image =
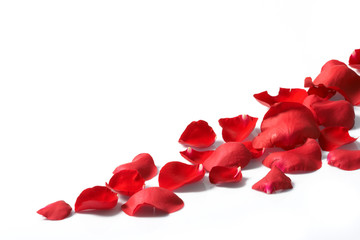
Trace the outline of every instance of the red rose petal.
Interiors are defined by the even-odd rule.
[[[147,188],[140,191],[131,196],[127,202],[121,207],[124,212],[130,216],[134,216],[139,209],[144,206],[149,206],[149,205],[158,209],[165,212],[170,213],[180,210],[184,206],[184,202],[173,192],[164,188],[158,187],[150,187],[152,188]]]
[[[255,127],[257,122],[258,118],[252,117],[248,115],[239,115],[239,116],[232,118],[225,118],[219,119],[219,123],[222,128],[222,136],[224,141],[227,142],[240,142],[249,136],[249,135]]]
[[[202,164],[214,151],[215,150],[202,151],[198,151],[189,147],[185,150],[180,152],[181,156],[183,157],[190,162],[194,164]]]
[[[354,142],[358,138],[354,138],[349,135],[348,130],[347,128],[341,127],[329,127],[322,130],[319,139],[319,143],[322,149],[326,151],[331,151],[343,145],[348,144]]]
[[[322,167],[321,154],[321,150],[319,145],[316,140],[312,139],[308,139],[305,144],[297,148],[288,151],[271,153],[264,160],[262,164],[270,168],[275,166],[285,173],[288,173],[302,171],[314,171]]]
[[[138,155],[131,161],[133,162],[123,164],[117,167],[113,172],[113,174],[115,174],[120,171],[122,170],[131,169],[137,170],[140,174],[145,180],[149,180],[153,178],[153,177],[157,175],[157,168],[154,163],[153,159],[150,154],[146,153],[142,153]]]
[[[81,192],[81,193],[78,197],[75,204],[75,212],[80,212],[86,210],[93,210],[110,209],[114,208],[117,204],[118,200],[118,198],[117,194],[112,191],[108,188],[103,186],[96,186],[92,188],[88,188]]]
[[[349,65],[354,68],[359,69],[360,69],[360,49],[355,49],[351,55],[350,54],[349,61]]]
[[[348,171],[360,169],[360,150],[347,150],[337,149],[332,151],[328,154],[327,159],[329,165],[337,167],[344,170],[348,170]]]
[[[37,211],[37,213],[45,217],[49,220],[61,220],[69,216],[72,210],[71,206],[64,201],[61,200],[50,204],[41,209]]]
[[[204,166],[207,171],[211,171],[212,168],[216,166],[235,167],[239,167],[239,166],[243,168],[247,165],[252,158],[252,156],[248,149],[241,143],[237,142],[229,142],[223,144],[219,146],[209,158],[204,162]]]
[[[293,102],[302,103],[304,99],[308,96],[308,95],[306,91],[307,90],[294,88],[295,89],[280,88],[279,92],[277,96],[270,96],[267,91],[262,92],[257,94],[254,94],[254,98],[262,104],[268,107],[270,107],[277,103],[282,102]]]
[[[322,84],[320,84],[316,86],[314,85],[310,86],[308,90],[308,95],[316,95],[320,97],[325,99],[329,99],[335,95],[336,94],[336,90],[329,88],[326,87]],[[311,80],[312,82],[311,78],[307,78]],[[306,79],[305,81],[307,81]],[[306,86],[306,83],[305,84]]]
[[[173,161],[168,163],[164,165],[160,171],[158,180],[159,182],[159,186],[167,189],[172,190],[179,188],[184,185],[196,182],[201,180],[205,176],[205,171],[202,164],[190,165],[180,162]]]
[[[262,179],[256,183],[252,186],[252,189],[260,191],[262,191],[268,194],[272,194],[274,192],[279,190],[292,189],[291,179],[284,174],[281,170],[276,167],[272,167],[268,174]]]
[[[256,158],[258,158],[262,156],[265,150],[266,149],[257,149],[253,148],[252,142],[250,141],[246,141],[248,142],[242,142],[246,148],[250,151],[251,154],[253,159]]]
[[[200,120],[198,121],[194,121],[189,124],[184,131],[181,136],[179,140],[179,143],[193,147],[204,148],[211,146],[215,141],[216,137],[216,135],[212,128],[210,127],[206,121]]]
[[[309,109],[302,104],[298,103],[282,102],[284,103],[279,103],[271,107],[265,115],[261,127],[261,132],[253,141],[253,148],[260,149],[274,147],[278,147],[286,149],[291,149],[304,143],[307,138],[318,138],[320,134],[320,130],[312,113]]]
[[[212,184],[228,183],[239,182],[240,182],[242,178],[241,167],[228,167],[220,166],[216,166],[212,168],[209,174],[209,179]]]
[[[125,195],[130,196],[139,191],[143,189],[145,185],[145,181],[143,177],[141,176],[137,170],[132,169],[128,169],[126,170],[122,170],[113,175],[109,182],[110,183],[105,185],[117,193],[119,193]]]

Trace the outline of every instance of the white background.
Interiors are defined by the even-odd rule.
[[[347,172],[328,166],[324,154],[323,167],[314,173],[289,175],[295,187],[290,191],[269,195],[252,190],[251,186],[267,173],[268,169],[256,161],[243,171],[244,181],[232,187],[218,187],[210,184],[206,176],[202,182],[175,191],[186,202],[183,209],[167,216],[130,217],[117,209],[93,214],[76,214],[62,221],[47,221],[35,211],[54,201],[64,200],[73,205],[82,189],[106,183],[117,165],[130,161],[140,152],[150,152],[159,168],[169,161],[183,161],[178,152],[185,148],[176,142],[182,132],[191,121],[202,119],[208,121],[218,135],[218,145],[221,141],[221,129],[216,121],[220,118],[248,114],[261,119],[266,110],[251,95],[266,90],[275,95],[279,87],[302,87],[306,76],[316,77],[324,63],[332,58],[346,62],[352,51],[360,46],[359,15],[360,1],[195,1],[74,1],[6,1],[0,2],[0,145],[1,214],[0,239],[181,239],[214,237],[218,239],[358,239],[360,232],[360,171]],[[360,122],[357,116],[357,124],[350,134],[355,137],[360,136]],[[156,177],[147,186],[157,186]],[[358,147],[356,142],[350,148]]]

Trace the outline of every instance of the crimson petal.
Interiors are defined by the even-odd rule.
[[[177,195],[171,191],[167,189],[159,187],[150,187],[152,188],[147,188],[140,191],[131,196],[127,202],[121,207],[124,212],[130,216],[134,216],[139,209],[144,206],[149,206],[149,205],[158,209],[165,212],[170,213],[180,210],[184,206],[184,202]]]
[[[222,136],[224,141],[227,142],[240,142],[249,136],[249,135],[255,127],[257,122],[258,118],[252,117],[248,115],[239,115],[239,116],[232,118],[225,118],[219,119],[219,123],[222,128]]]
[[[347,128],[341,127],[329,127],[322,130],[319,139],[319,143],[322,149],[326,151],[331,151],[343,145],[348,144],[354,142],[358,138],[354,138],[349,135],[348,130]]]
[[[252,189],[265,192],[265,193],[270,194],[271,194],[276,191],[281,190],[290,189],[292,188],[291,179],[284,174],[281,170],[276,167],[272,167],[268,174],[262,179],[256,183],[252,186]]]
[[[69,216],[72,210],[71,206],[64,201],[62,200],[50,204],[41,209],[37,211],[37,213],[45,217],[49,220],[61,220]]]
[[[204,148],[211,146],[215,141],[216,137],[216,135],[212,128],[209,126],[207,122],[203,120],[198,120],[200,121],[194,121],[189,124],[184,131],[181,136],[179,140],[179,143],[193,147]]]
[[[360,150],[347,150],[337,149],[332,151],[328,154],[327,159],[329,165],[337,167],[344,170],[348,170],[348,171],[360,169]]]
[[[359,69],[360,69],[360,49],[355,49],[351,55],[350,54],[349,61],[349,65],[354,68]]]
[[[133,169],[128,169],[126,170],[122,170],[113,175],[109,182],[110,183],[105,185],[117,193],[119,193],[125,195],[130,196],[144,188],[145,182],[144,178],[140,175],[138,171]]]
[[[312,82],[311,78],[308,78],[307,78],[308,80],[306,80],[304,81],[308,81],[310,79],[311,83],[311,84],[308,90],[308,95],[316,95],[320,97],[325,99],[329,99],[335,95],[336,94],[336,90],[329,88],[326,87],[322,84],[317,85],[313,85]]]
[[[94,187],[85,189],[85,190],[81,192],[76,201],[75,206],[75,212],[80,212],[86,210],[94,210],[111,209],[115,207],[118,201],[118,197],[116,193],[112,191],[108,188],[103,186],[96,186]]]
[[[228,167],[220,166],[216,166],[212,168],[209,174],[209,178],[210,182],[214,184],[227,183],[240,182],[242,178],[241,167]]]
[[[252,141],[248,141],[246,142],[242,142],[247,149],[248,149],[252,156],[252,158],[258,158],[262,156],[265,150],[266,149],[255,149],[252,144]]]
[[[190,162],[194,164],[202,164],[214,151],[215,150],[202,151],[198,151],[189,147],[185,150],[180,152],[181,156],[183,157]]]
[[[293,102],[302,103],[304,99],[308,96],[306,90],[302,89],[298,89],[296,88],[292,89],[284,88],[280,88],[279,92],[277,96],[270,96],[267,91],[266,91],[256,94],[253,95],[255,99],[265,106],[270,107],[277,103],[282,102]]]

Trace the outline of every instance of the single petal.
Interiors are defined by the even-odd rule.
[[[181,136],[179,140],[179,143],[189,146],[201,148],[205,148],[210,146],[215,142],[216,136],[215,132],[213,130],[208,124],[206,121],[200,120],[198,121],[194,121],[189,124],[184,131]]]
[[[252,141],[248,141],[246,142],[242,142],[247,149],[248,149],[251,154],[253,159],[258,158],[262,156],[265,150],[265,148],[263,149],[255,149],[252,144]]]
[[[298,103],[282,102],[284,103],[279,103],[271,107],[265,115],[261,127],[261,131],[258,136],[253,139],[253,147],[257,149],[276,147],[279,147],[285,149],[291,149],[304,143],[307,138],[313,138],[315,139],[319,137],[320,133],[317,123],[311,111],[302,104]]]
[[[145,181],[144,179],[137,170],[131,169],[125,169],[127,170],[122,170],[113,175],[108,184],[105,185],[115,192],[125,195],[130,196],[139,191],[143,189],[145,185]]]
[[[267,91],[262,92],[257,94],[254,94],[254,98],[262,104],[268,107],[270,107],[277,103],[282,102],[293,102],[302,103],[304,99],[308,96],[306,90],[302,89],[295,88],[293,89],[284,88],[280,88],[279,92],[277,96],[270,96]]]
[[[325,99],[329,99],[335,95],[336,94],[336,90],[329,88],[326,87],[322,84],[318,84],[320,85],[311,85],[308,90],[308,95],[316,95],[320,97]],[[312,81],[311,79],[310,77],[310,81]],[[309,80],[304,80],[307,81]],[[306,83],[305,84],[306,86]]]
[[[116,193],[112,191],[108,188],[103,186],[96,186],[94,187],[85,189],[78,197],[75,204],[75,212],[80,212],[86,210],[94,210],[111,209],[115,207],[117,205],[118,199],[117,193]]]
[[[137,170],[140,174],[145,180],[149,180],[153,178],[153,177],[157,175],[157,168],[154,163],[153,159],[150,154],[146,153],[142,153],[138,155],[131,161],[133,162],[123,164],[117,167],[113,172],[113,174],[115,174],[120,171],[123,170],[128,169],[132,169]]]
[[[69,216],[72,210],[71,206],[64,201],[62,200],[50,204],[41,209],[37,211],[37,213],[45,217],[49,220],[61,220]]]
[[[331,151],[343,145],[348,144],[354,142],[358,138],[354,138],[349,135],[348,130],[347,128],[343,127],[327,127],[329,128],[324,128],[321,132],[319,139],[319,143],[322,149],[326,151]]]
[[[281,170],[276,167],[272,167],[268,174],[262,179],[256,183],[252,186],[252,189],[260,191],[262,191],[268,194],[272,194],[274,192],[279,190],[292,189],[291,179],[284,174]]]
[[[360,150],[347,150],[337,149],[332,151],[328,154],[327,159],[329,165],[337,167],[344,170],[348,170],[348,171],[360,169]]]
[[[267,167],[271,168],[275,166],[285,173],[289,173],[303,171],[305,172],[310,171],[314,171],[322,167],[321,154],[321,150],[319,145],[317,141],[313,139],[308,139],[305,144],[297,148],[287,151],[271,153],[263,160],[263,165],[267,166]]]
[[[351,55],[350,54],[349,61],[349,65],[354,68],[359,69],[360,69],[360,49],[355,49]]]
[[[219,123],[222,128],[222,136],[224,141],[227,142],[240,142],[246,138],[252,132],[256,125],[258,118],[252,117],[248,115],[239,115],[239,116],[232,118],[225,118],[219,119]]]
[[[205,176],[205,171],[202,164],[190,165],[180,162],[173,161],[167,163],[162,167],[160,171],[158,181],[159,179],[159,186],[167,189],[172,190],[179,188],[184,185],[196,182],[201,180]]]
[[[194,164],[202,164],[214,151],[215,150],[202,151],[198,151],[189,147],[185,150],[180,152],[181,156],[183,157],[190,162]]]
[[[228,167],[220,166],[216,166],[212,168],[209,174],[209,179],[212,184],[228,183],[239,182],[240,182],[242,178],[241,167]]]
[[[127,202],[121,207],[124,212],[130,216],[134,216],[139,209],[144,206],[149,206],[149,205],[167,213],[171,213],[180,210],[184,206],[184,202],[177,195],[171,191],[167,189],[159,187],[149,187],[151,188],[146,188],[138,192],[131,196]]]
[[[252,158],[252,156],[248,149],[244,146],[244,144],[237,142],[228,142],[219,146],[209,158],[204,161],[204,166],[207,171],[211,171],[212,168],[216,166],[235,167],[239,167],[244,168],[249,162]]]

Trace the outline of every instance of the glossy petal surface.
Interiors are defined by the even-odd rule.
[[[127,170],[122,170],[113,175],[109,182],[109,183],[105,185],[114,191],[124,195],[130,196],[144,188],[145,182],[144,178],[140,175],[138,171],[133,169],[125,169]]]
[[[355,49],[351,55],[350,54],[349,61],[349,65],[354,68],[359,69],[360,69],[360,49]]]
[[[189,147],[185,150],[180,152],[181,156],[183,157],[190,162],[194,164],[202,164],[214,151],[215,150],[202,151],[198,151]]]
[[[328,154],[327,159],[329,165],[337,167],[341,169],[350,171],[360,169],[360,150],[347,150],[337,149],[332,151]]]
[[[111,209],[115,207],[118,201],[118,197],[117,194],[112,191],[108,188],[103,186],[94,186],[96,187],[86,189],[83,191],[81,193],[78,197],[75,204],[75,212],[80,212],[86,210],[94,210]]]
[[[184,131],[181,136],[179,140],[179,143],[189,146],[193,147],[204,148],[211,146],[215,141],[216,137],[216,135],[212,128],[210,127],[206,121],[200,120],[198,121],[194,121],[189,124]]]
[[[222,128],[222,136],[224,141],[227,142],[240,142],[250,135],[250,134],[253,130],[255,128],[258,118],[252,117],[248,115],[239,115],[239,116],[232,118],[223,118],[219,119],[219,123]]]
[[[209,179],[212,184],[216,184],[227,183],[237,182],[241,181],[242,178],[241,167],[228,167],[220,166],[216,166],[212,168],[209,174]]]
[[[50,204],[41,209],[37,211],[37,213],[45,217],[49,220],[61,220],[69,216],[72,210],[71,206],[64,201],[61,200]]]
[[[291,179],[284,174],[281,170],[276,167],[272,167],[272,168],[266,176],[252,186],[252,189],[265,192],[265,193],[270,194],[274,193],[276,191],[280,190],[291,189],[292,188]]]
[[[349,135],[348,130],[347,128],[341,127],[329,127],[322,130],[319,139],[319,143],[322,149],[326,151],[331,151],[343,145],[348,144],[354,142],[358,138],[354,138]]]
[[[303,89],[298,89],[296,88],[292,89],[284,88],[280,88],[279,92],[277,96],[270,96],[267,91],[262,92],[257,94],[254,94],[255,99],[265,106],[270,107],[277,103],[282,102],[293,102],[302,103],[304,99],[308,96],[307,91]]]

